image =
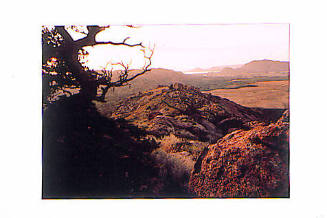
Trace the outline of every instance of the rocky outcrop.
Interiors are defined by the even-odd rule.
[[[262,121],[262,115],[259,111],[244,107],[228,100],[220,97],[202,93],[195,87],[184,85],[179,83],[175,83],[168,87],[159,87],[155,89],[132,96],[122,101],[112,115],[113,118],[123,118],[144,129],[150,134],[159,137],[166,135],[173,134],[179,137],[194,140],[204,141],[214,143],[225,134],[237,129],[249,129],[249,121]]]
[[[224,198],[247,197],[289,197],[289,172],[288,168],[289,152],[289,118],[287,110],[280,119],[276,122],[266,126],[261,123],[252,122],[252,130],[237,130],[223,137],[215,144],[211,145],[204,149],[195,164],[189,183],[190,191],[199,197],[215,197]]]

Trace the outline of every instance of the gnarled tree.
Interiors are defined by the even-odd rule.
[[[82,28],[76,26],[64,27],[66,26],[42,27],[42,70],[43,92],[43,105],[49,104],[59,92],[62,94],[67,93],[71,95],[71,90],[79,90],[79,94],[87,101],[97,100],[104,101],[107,91],[112,87],[118,87],[128,85],[130,81],[150,70],[151,60],[153,54],[153,50],[143,45],[142,42],[136,43],[129,43],[130,36],[119,42],[109,41],[96,41],[96,35],[111,26],[97,26],[93,25]],[[114,45],[138,48],[139,52],[143,54],[145,62],[143,67],[132,74],[128,64],[121,62],[113,64],[122,66],[116,81],[112,81],[112,69],[109,71],[105,69],[101,71],[97,71],[90,69],[82,63],[82,59],[89,54],[84,48],[90,46],[94,47],[99,45]],[[74,40],[68,29],[84,35],[84,37]],[[127,25],[130,28],[134,28],[134,26]]]

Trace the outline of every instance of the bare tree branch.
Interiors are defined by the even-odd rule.
[[[153,55],[154,49],[152,49],[151,52],[150,56],[148,58],[145,54],[145,50],[143,50],[144,54],[144,56],[149,62],[150,63],[146,64],[141,72],[136,74],[133,76],[129,78],[127,78],[123,81],[119,81],[121,80],[112,83],[111,85],[117,87],[121,86],[125,83],[127,83],[132,80],[133,80],[138,77],[142,75],[151,70],[151,69],[148,68],[152,65],[150,64],[152,64],[151,59]],[[126,69],[125,67],[125,71],[129,70],[128,69],[128,68]]]
[[[108,81],[100,81],[99,79],[99,85],[103,85],[105,86],[101,88],[102,92],[101,94],[96,100],[103,102],[105,101],[105,96],[108,91],[112,86],[112,88],[116,87],[120,87],[128,85],[128,81],[129,82],[142,75],[151,70],[151,69],[148,68],[152,65],[151,59],[153,55],[154,51],[154,49],[151,49],[151,52],[149,56],[146,56],[146,52],[144,48],[142,51],[146,60],[148,60],[148,64],[145,64],[145,65],[142,70],[142,71],[129,78],[128,77],[129,73],[130,73],[129,69],[129,65],[122,62],[113,64],[111,65],[119,65],[123,67],[124,68],[121,73],[118,80],[114,82]],[[110,72],[110,73],[112,77],[112,69]]]
[[[105,45],[121,45],[131,47],[135,47],[139,46],[143,48],[144,48],[142,42],[133,44],[126,43],[126,41],[131,37],[127,37],[121,42],[115,42],[111,41],[101,42],[97,42],[95,38],[98,33],[110,27],[108,26],[103,27],[97,26],[87,26],[88,32],[87,36],[83,38],[76,41],[76,45],[77,45],[81,48],[85,46]]]
[[[144,48],[143,43],[142,45],[142,41],[141,43],[130,44],[126,43],[126,41],[129,37],[126,38],[122,41],[124,42],[114,42],[110,41],[104,42],[93,42],[95,43],[89,46],[100,45],[121,45],[131,47],[135,47],[139,46]]]

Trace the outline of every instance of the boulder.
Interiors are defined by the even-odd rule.
[[[275,123],[266,126],[259,125],[248,131],[242,130],[238,130],[226,135],[215,144],[208,146],[199,157],[194,166],[189,183],[189,188],[192,193],[199,197],[237,198],[242,197],[289,197],[289,169],[288,165],[289,153],[289,133],[288,112],[285,112],[281,118]]]

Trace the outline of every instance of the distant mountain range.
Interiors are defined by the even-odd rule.
[[[208,75],[213,76],[217,73],[227,74],[234,73],[263,73],[278,72],[276,73],[285,72],[289,72],[289,62],[287,61],[278,61],[263,59],[265,60],[255,60],[250,62],[243,65],[232,65],[218,66],[205,69],[201,68],[195,68],[187,72],[209,72]]]
[[[220,71],[225,68],[238,68],[242,66],[242,64],[237,64],[239,65],[230,65],[216,66],[208,68],[194,68],[190,70],[186,71],[189,72],[201,72],[216,71]]]
[[[279,72],[289,72],[289,62],[284,61],[284,62],[279,61],[267,60],[255,60],[243,65],[242,67],[235,69],[231,69],[233,70],[240,71],[246,73],[260,73]],[[228,69],[224,68],[223,71],[225,70],[226,71]]]

